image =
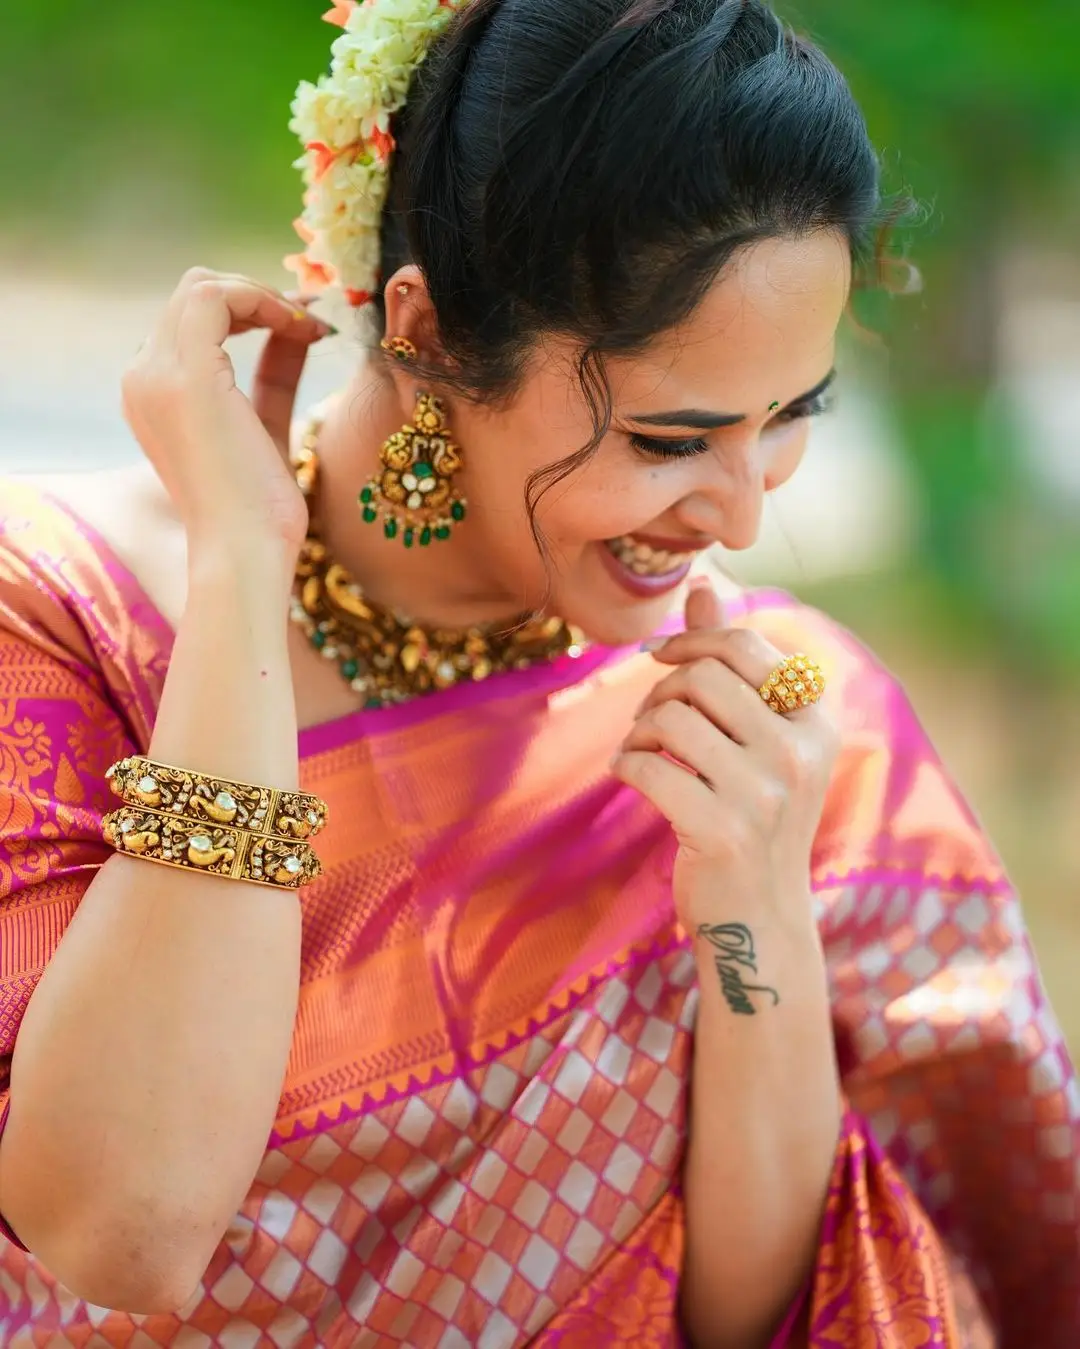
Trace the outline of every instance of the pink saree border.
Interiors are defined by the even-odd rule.
[[[950,876],[922,872],[915,868],[891,868],[887,867],[857,868],[845,873],[826,872],[823,876],[812,876],[812,888],[814,892],[858,886],[893,886],[899,888],[938,889],[948,891],[976,892],[989,897],[1008,897],[1015,894],[1014,887],[1007,877],[991,879],[983,876],[967,876],[961,873]]]
[[[396,731],[415,726],[434,716],[467,710],[510,694],[534,691],[557,692],[595,674],[606,667],[639,652],[640,647],[597,647],[577,658],[565,657],[549,665],[502,673],[481,684],[458,687],[441,693],[437,698],[419,698],[398,708],[358,709],[339,718],[300,730],[297,749],[302,759],[338,749],[372,730]],[[36,495],[67,520],[92,547],[113,579],[131,592],[141,622],[157,629],[166,663],[175,639],[175,630],[143,587],[141,582],[103,536],[59,498],[35,486]],[[723,601],[725,615],[735,619],[765,609],[787,607],[795,603],[792,596],[777,587],[743,592],[737,599]],[[678,631],[681,617],[673,612],[656,632]],[[83,601],[81,607],[88,620],[94,619],[92,602]],[[94,630],[101,639],[109,636],[97,622]]]
[[[497,675],[481,684],[459,686],[439,694],[437,710],[431,706],[432,699],[418,698],[399,707],[360,709],[337,720],[301,730],[299,740],[302,757],[336,750],[370,729],[401,730],[420,724],[435,714],[448,715],[493,701],[500,693],[555,692],[583,681],[608,666],[641,653],[641,646],[609,647],[597,646],[578,658],[564,657],[548,665]],[[735,618],[768,606],[767,600],[790,604],[792,599],[785,591],[757,591],[724,605],[726,614]],[[673,614],[656,630],[658,634],[674,633],[682,629],[679,614]]]
[[[483,683],[462,685],[443,691],[437,697],[438,709],[427,706],[429,699],[422,696],[402,705],[372,709],[360,708],[335,720],[302,729],[298,738],[301,758],[341,749],[371,731],[408,729],[429,719],[436,710],[439,715],[450,715],[496,700],[501,694],[554,693],[578,683],[638,649],[595,647],[576,658],[565,656],[549,664],[494,675]]]

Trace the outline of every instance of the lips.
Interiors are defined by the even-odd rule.
[[[621,554],[615,551],[611,543],[599,545],[599,553],[601,560],[612,579],[626,592],[640,599],[653,599],[675,590],[684,583],[692,570],[693,557],[683,552],[681,561],[673,568],[670,564],[670,554],[656,554],[657,557],[669,557],[669,563],[661,573],[653,574],[641,569],[642,563],[635,563],[625,551]]]

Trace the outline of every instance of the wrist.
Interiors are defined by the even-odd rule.
[[[256,602],[285,602],[291,591],[299,549],[281,541],[259,537],[246,538],[234,533],[227,536],[217,534],[202,538],[189,538],[187,561],[189,594],[211,595],[232,593]]]
[[[696,951],[703,945],[703,928],[743,924],[751,930],[758,942],[767,941],[781,953],[803,954],[810,950],[823,951],[822,942],[815,914],[814,898],[804,880],[798,891],[790,890],[787,903],[769,901],[763,903],[760,891],[746,891],[746,899],[741,898],[739,893],[729,893],[719,903],[713,895],[707,904],[697,904],[684,916],[688,932]]]
[[[747,921],[719,916],[698,926],[692,933],[693,952],[701,985],[723,994],[730,1001],[745,1004],[746,1000],[739,992],[746,989],[751,1003],[767,1005],[827,996],[827,980],[824,947],[814,921],[793,924],[751,914]]]

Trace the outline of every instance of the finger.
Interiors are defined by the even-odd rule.
[[[782,723],[763,702],[758,691],[721,661],[710,657],[677,668],[656,685],[638,709],[638,717],[668,701],[678,700],[696,709],[733,741],[744,746],[778,734],[782,729]]]
[[[710,789],[687,771],[659,755],[651,752],[628,751],[619,755],[612,764],[613,775],[648,799],[664,817],[668,819],[681,837],[707,838],[715,826],[716,801]]]
[[[291,429],[298,391],[310,344],[305,341],[297,341],[285,334],[273,334],[266,343],[257,366],[252,387],[251,398],[254,409],[283,457],[288,458],[291,440]]]
[[[219,350],[238,327],[269,329],[273,333],[289,336],[293,341],[311,343],[324,337],[331,331],[330,327],[267,289],[251,283],[216,279],[199,283],[191,289],[177,328],[176,344],[179,359],[196,367],[206,364],[217,366],[220,360]]]
[[[152,340],[174,349],[179,324],[190,294],[196,286],[223,276],[205,267],[192,267],[185,272],[171,295]]]
[[[745,752],[708,720],[699,710],[679,701],[668,701],[642,715],[635,723],[623,743],[622,750],[668,754],[711,786],[723,782],[727,789],[733,779],[739,780],[745,772]]]
[[[663,664],[678,665],[709,658],[721,661],[757,690],[773,671],[785,658],[785,654],[759,633],[746,628],[728,628],[720,630],[702,630],[677,634],[653,653],[654,659]]]
[[[281,292],[251,278],[238,273],[214,270],[203,267],[194,267],[185,272],[173,293],[163,315],[156,336],[164,344],[175,346],[179,325],[192,293],[198,288],[214,284],[240,286],[263,292],[268,298],[289,303],[290,307],[298,309],[304,307],[298,302],[294,304]]]
[[[308,313],[317,322],[324,321],[310,311],[310,307],[319,301],[321,297],[292,290],[280,291],[251,278],[237,273],[208,273],[204,279],[208,281],[221,281],[243,287],[255,287],[272,299],[283,301],[293,310]],[[259,326],[256,322],[237,320],[234,329],[234,335],[241,332],[252,330]]]
[[[685,607],[685,623],[687,631],[724,629],[726,625],[723,607],[715,590],[707,577],[697,577],[691,584]]]
[[[786,655],[759,633],[749,629],[731,629],[721,632],[697,632],[680,634],[652,653],[655,659],[662,664],[681,664],[709,658],[721,661],[759,692],[776,670],[789,659],[799,659]],[[801,708],[793,707],[783,715],[787,719],[821,718],[822,714],[819,704],[821,693],[820,688],[815,702]]]

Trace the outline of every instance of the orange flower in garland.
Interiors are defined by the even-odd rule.
[[[304,211],[296,227],[306,249],[286,260],[286,265],[299,275],[304,290],[318,292],[336,284],[353,307],[369,303],[379,288],[381,265],[381,221],[389,187],[390,166],[395,148],[390,119],[405,104],[413,76],[433,43],[468,0],[338,0],[323,17],[343,30],[332,46],[331,72],[314,83],[302,82],[293,103],[291,127],[305,148],[299,163],[306,185]]]
[[[345,28],[351,15],[357,4],[357,0],[337,0],[332,9],[322,16],[326,22]]]

